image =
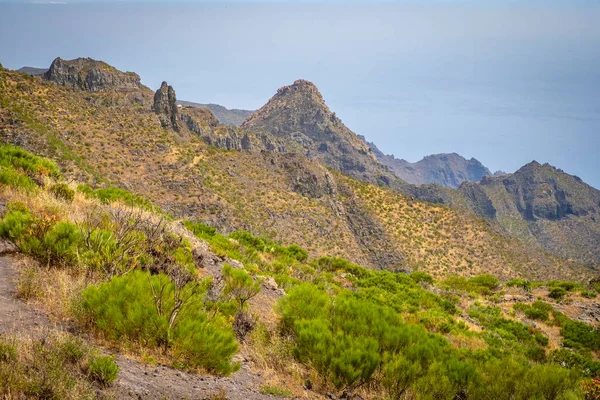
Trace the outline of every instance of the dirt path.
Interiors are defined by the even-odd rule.
[[[118,398],[127,399],[203,399],[258,400],[279,398],[260,393],[261,377],[250,370],[250,365],[243,359],[239,371],[227,377],[204,376],[183,372],[164,366],[151,366],[117,355],[117,362],[120,368],[119,377],[111,392],[118,392]],[[14,335],[27,334],[36,336],[52,330],[64,330],[65,327],[52,323],[45,315],[16,297],[16,286],[18,255],[0,254],[0,334]]]
[[[0,334],[27,334],[35,336],[41,335],[44,331],[55,328],[48,318],[43,314],[20,300],[16,296],[16,287],[14,282],[18,276],[18,272],[14,265],[18,262],[17,256],[13,255],[0,255]]]

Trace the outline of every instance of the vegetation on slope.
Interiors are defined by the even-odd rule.
[[[600,371],[600,363],[593,360],[598,356],[600,332],[595,327],[573,320],[554,308],[574,298],[579,290],[596,290],[583,284],[565,281],[529,282],[518,278],[504,284],[491,274],[468,278],[453,276],[439,282],[425,272],[401,273],[371,270],[337,257],[309,258],[307,251],[296,245],[285,245],[241,231],[225,235],[202,223],[186,221],[184,225],[225,261],[219,280],[209,278],[197,260],[192,242],[170,232],[171,223],[159,215],[119,203],[105,204],[76,190],[72,198],[57,196],[51,188],[64,183],[56,173],[54,178],[47,175],[32,190],[19,179],[0,185],[1,194],[8,202],[0,227],[0,236],[13,240],[22,251],[38,259],[51,274],[69,273],[73,282],[85,281],[64,303],[74,305],[55,312],[75,318],[97,338],[149,360],[161,359],[177,367],[226,374],[238,368],[232,360],[241,339],[235,324],[253,309],[247,304],[260,293],[261,281],[271,277],[287,292],[276,304],[276,325],[267,326],[268,309],[249,325],[248,346],[253,358],[278,371],[300,387],[301,383],[319,393],[354,391],[371,398],[530,398],[563,399],[579,398],[596,390],[593,379]],[[90,375],[64,358],[56,358],[67,376],[85,376],[76,386],[85,390],[85,379],[110,380],[113,375],[108,361],[90,360]],[[22,151],[21,157],[5,157],[0,163],[14,174],[26,178],[32,170],[22,167],[22,158],[32,165],[53,166],[48,161]],[[523,302],[514,309],[505,309],[504,292],[526,293],[533,288],[544,290],[542,300]],[[0,359],[0,370],[24,368],[30,360],[12,357]],[[42,290],[22,291],[33,296],[48,296],[56,280],[51,279]],[[265,390],[286,393],[287,388],[265,385]],[[13,147],[1,146],[0,154],[15,154]],[[553,288],[563,288],[564,295],[553,299]],[[16,394],[18,389],[12,382],[6,386]],[[40,281],[25,275],[31,284]]]
[[[24,143],[30,149],[59,161],[67,178],[86,183],[98,194],[108,184],[142,195],[171,215],[190,218],[211,224],[226,232],[243,229],[288,244],[296,243],[306,249],[312,258],[328,255],[346,258],[365,266],[389,269],[421,269],[442,278],[448,272],[473,275],[487,271],[509,278],[519,273],[528,278],[584,276],[588,272],[571,262],[566,262],[507,238],[483,220],[469,216],[462,212],[418,201],[374,185],[364,184],[330,171],[298,154],[239,152],[217,150],[208,146],[194,133],[183,128],[179,135],[161,128],[159,119],[150,111],[152,93],[144,88],[137,91],[92,93],[68,90],[26,75],[0,69],[0,131],[7,142]]]

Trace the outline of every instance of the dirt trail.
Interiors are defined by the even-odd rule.
[[[117,362],[120,368],[119,377],[111,392],[117,392],[120,399],[211,399],[221,395],[230,400],[249,400],[276,399],[279,397],[261,394],[258,390],[263,383],[260,376],[252,372],[248,363],[242,359],[240,370],[228,377],[203,376],[179,371],[168,367],[146,365],[122,356],[117,356]],[[18,256],[0,253],[0,334],[13,335],[27,334],[37,336],[53,330],[65,330],[65,327],[52,323],[44,314],[17,298],[15,281],[18,276],[17,264]]]
[[[55,327],[45,315],[20,300],[16,296],[16,287],[14,282],[18,276],[18,272],[15,266],[18,260],[16,256],[12,255],[0,255],[0,334],[27,334],[35,336],[41,335],[45,331],[49,329],[54,329]]]

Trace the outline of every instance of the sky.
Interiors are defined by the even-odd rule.
[[[279,88],[301,78],[315,82],[329,106],[350,129],[375,143],[383,152],[414,162],[431,153],[456,152],[467,158],[475,157],[492,170],[513,172],[529,161],[548,162],[600,189],[600,1],[503,1],[497,0],[463,1],[441,0],[367,2],[274,0],[259,2],[252,1],[118,2],[83,1],[61,4],[0,0],[0,63],[13,70],[24,66],[48,67],[56,56],[64,58],[90,57],[108,62],[121,70],[138,72],[145,84],[156,90],[164,79],[175,88],[179,99],[246,109],[259,109]]]

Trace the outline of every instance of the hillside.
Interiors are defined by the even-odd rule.
[[[469,160],[455,153],[428,155],[418,162],[412,163],[402,159],[398,159],[391,155],[387,155],[380,151],[374,143],[366,142],[380,162],[387,167],[397,176],[409,183],[418,185],[425,184],[436,184],[447,187],[453,188],[457,188],[465,181],[478,182],[485,176],[492,176],[491,171],[473,157]]]
[[[497,177],[486,177],[478,185],[476,191],[482,195],[477,200],[473,200],[474,208],[481,207],[484,203],[504,229],[522,240],[552,251],[562,257],[583,260],[592,265],[598,264],[600,256],[600,191],[586,184],[577,177],[568,174],[548,164],[540,164],[534,161],[524,166],[513,174]],[[473,184],[461,186],[461,190],[468,195],[474,192]]]
[[[183,120],[187,108],[179,111],[179,132],[161,128],[161,117],[152,111],[154,94],[147,88],[91,92],[60,87],[53,83],[2,69],[0,131],[3,141],[17,144],[58,160],[70,178],[96,186],[117,185],[148,197],[172,214],[196,219],[228,232],[242,228],[287,244],[296,243],[308,249],[311,258],[323,255],[342,256],[368,267],[392,269],[423,269],[441,277],[450,272],[471,275],[486,271],[507,277],[519,275],[535,277],[582,277],[589,273],[572,263],[565,263],[544,252],[527,247],[479,217],[445,207],[419,201],[373,184],[359,182],[330,170],[300,154],[280,151],[262,151],[265,147],[249,147],[249,151],[223,151],[208,145],[203,136],[230,138],[232,132],[249,139],[244,143],[265,143],[258,134],[198,121],[192,114]],[[378,167],[367,151],[360,159],[374,169]],[[328,116],[333,132],[348,133]],[[263,139],[281,140],[277,135],[266,133]],[[195,123],[201,134],[189,129],[189,120]],[[349,135],[347,146],[354,141]]]
[[[566,281],[499,280],[490,274],[436,279],[426,273],[370,270],[341,258],[329,257],[309,258],[305,249],[239,231],[226,235],[206,225],[188,220],[174,220],[146,198],[119,188],[96,189],[70,181],[53,161],[33,155],[15,146],[0,144],[0,395],[7,398],[143,398],[262,399],[303,398],[307,399],[392,398],[424,400],[432,398],[488,399],[512,392],[517,399],[544,398],[551,392],[557,399],[588,398],[598,390],[600,339],[597,285]],[[346,177],[347,183],[370,198],[371,204],[382,204],[382,193],[373,196],[368,185]],[[412,204],[414,217],[429,212],[425,203]]]
[[[180,100],[177,103],[183,106],[193,108],[201,108],[210,110],[222,125],[233,126],[238,127],[255,111],[238,109],[229,109],[217,104],[203,104]]]

